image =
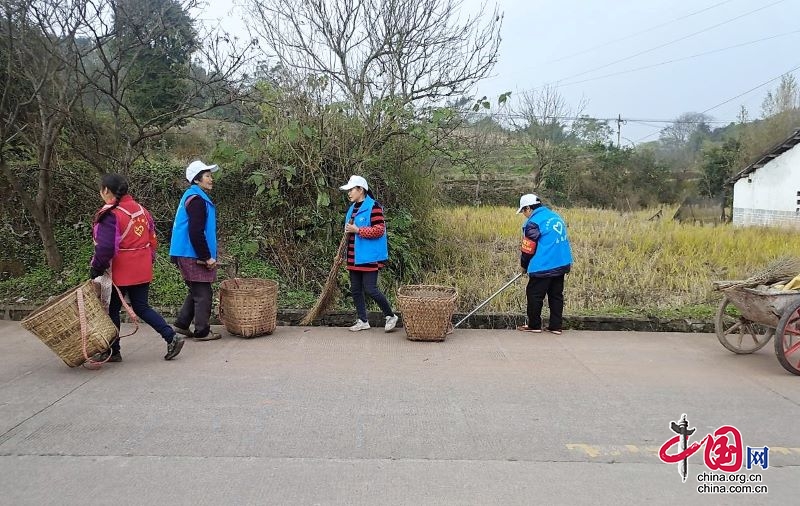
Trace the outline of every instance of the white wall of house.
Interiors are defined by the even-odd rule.
[[[738,180],[734,185],[732,221],[734,225],[749,226],[779,226],[800,227],[800,146],[799,144],[748,175]]]

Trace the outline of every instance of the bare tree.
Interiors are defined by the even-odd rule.
[[[797,110],[800,106],[800,89],[796,80],[793,74],[787,74],[782,76],[779,84],[774,92],[769,91],[762,103],[762,114],[765,119],[779,114]]]
[[[70,147],[102,172],[112,169],[125,172],[135,160],[144,154],[148,142],[158,138],[174,128],[217,108],[235,103],[245,98],[249,90],[241,79],[243,71],[251,61],[253,41],[249,39],[243,40],[233,35],[217,30],[206,30],[197,34],[196,40],[192,42],[192,64],[180,74],[181,91],[178,98],[172,102],[172,106],[153,115],[143,115],[130,104],[130,97],[138,84],[139,75],[129,71],[133,67],[146,65],[146,50],[156,43],[171,36],[175,28],[162,21],[166,16],[166,9],[177,8],[188,13],[197,7],[198,0],[172,0],[161,7],[161,12],[147,13],[152,21],[141,25],[135,37],[123,37],[119,32],[121,22],[114,22],[126,14],[120,10],[123,3],[113,0],[85,0],[87,5],[84,20],[84,39],[91,49],[90,58],[83,59],[73,70],[90,85],[89,92],[82,97],[79,114],[74,116],[71,126],[81,133]],[[93,121],[99,114],[111,116],[111,124]]]
[[[586,145],[606,144],[611,141],[613,132],[612,128],[608,124],[608,120],[602,120],[590,117],[587,115],[581,115],[573,121],[570,128],[571,134],[578,143]]]
[[[234,83],[247,60],[247,43],[237,46],[237,41],[225,34],[209,33],[201,39],[194,52],[194,71],[183,78],[186,90],[172,108],[154,117],[144,118],[131,107],[128,98],[135,83],[128,70],[155,41],[167,36],[168,26],[160,21],[163,13],[147,12],[157,21],[133,38],[122,41],[115,21],[120,2],[113,0],[1,0],[0,87],[0,170],[35,221],[40,234],[48,266],[56,270],[62,267],[62,257],[56,244],[51,213],[51,192],[60,149],[65,146],[82,156],[100,171],[117,170],[124,172],[136,158],[142,156],[147,141],[158,137],[190,118],[240,99],[243,90]],[[35,153],[36,166],[31,168],[24,153]],[[179,7],[190,9],[195,0],[185,0]],[[68,126],[70,135],[62,135]]]
[[[436,104],[444,98],[462,95],[490,72],[497,60],[502,19],[496,8],[488,14],[484,3],[475,15],[463,15],[460,0],[247,0],[253,30],[264,39],[263,48],[269,58],[292,70],[299,79],[323,76],[330,81],[331,99],[351,102],[360,116],[370,125],[380,125],[387,102],[400,109],[409,104],[422,105]]]
[[[565,165],[571,159],[572,151],[568,143],[571,134],[569,128],[571,121],[580,116],[586,104],[584,99],[574,108],[570,106],[554,86],[548,85],[543,88],[522,93],[517,107],[514,112],[514,125],[519,132],[521,141],[528,149],[532,158],[532,167],[533,189],[539,189],[547,170]]]
[[[744,125],[740,130],[739,139],[742,143],[739,160],[741,164],[753,161],[767,150],[790,135],[800,127],[800,87],[792,73],[782,76],[778,85],[767,93],[762,103],[762,120],[746,124],[746,118],[739,122]]]
[[[56,271],[62,267],[62,257],[57,247],[50,210],[50,198],[53,181],[53,168],[56,162],[56,146],[64,124],[72,107],[78,99],[84,86],[69,69],[82,57],[75,40],[82,22],[80,12],[82,6],[80,1],[4,1],[2,5],[2,83],[0,138],[0,169],[36,223],[43,246],[47,264]],[[34,152],[37,163],[33,175],[19,156],[9,156],[9,148]],[[31,192],[26,180],[35,180],[35,189]]]
[[[688,145],[692,135],[699,131],[709,131],[708,125],[713,118],[703,113],[691,112],[682,113],[672,124],[661,130],[660,141],[669,147],[680,149]]]
[[[482,107],[489,109],[491,105],[483,99],[476,102],[477,106],[462,112],[464,121],[458,121],[458,126],[453,132],[450,139],[453,145],[448,154],[451,163],[461,166],[464,172],[475,175],[474,203],[480,204],[480,198],[482,182],[494,163],[497,156],[508,140],[509,134],[498,118],[503,116],[510,92],[503,94],[498,102],[496,111],[491,112],[475,111]]]

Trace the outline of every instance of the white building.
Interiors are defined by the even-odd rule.
[[[729,180],[734,182],[732,220],[734,225],[743,226],[783,226],[800,228],[800,129],[791,136],[765,153],[757,160]]]

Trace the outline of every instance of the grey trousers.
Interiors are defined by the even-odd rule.
[[[176,319],[176,326],[186,329],[188,329],[190,324],[194,321],[194,333],[195,337],[204,337],[208,335],[210,331],[210,320],[213,296],[211,283],[205,282],[195,282],[185,281],[189,289],[188,293]]]

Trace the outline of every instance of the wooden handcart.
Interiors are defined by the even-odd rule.
[[[792,374],[800,375],[800,291],[769,288],[753,288],[734,285],[726,288],[720,288],[719,282],[714,286],[724,294],[715,318],[715,328],[718,339],[725,348],[734,353],[741,354],[750,354],[762,348],[775,336],[774,345],[776,357],[781,365]],[[720,282],[725,286],[729,285],[733,282]]]

